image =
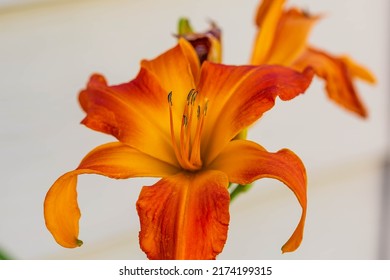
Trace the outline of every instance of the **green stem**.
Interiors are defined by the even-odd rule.
[[[243,185],[240,184],[236,186],[233,191],[230,192],[230,202],[231,202],[240,194],[244,192],[247,192],[252,186],[252,184],[249,184]]]

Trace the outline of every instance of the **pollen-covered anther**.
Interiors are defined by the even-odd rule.
[[[183,115],[182,121],[182,125],[185,126],[189,125],[188,124],[188,117],[185,115]]]
[[[170,106],[173,106],[172,99],[172,92],[173,91],[169,92],[168,96],[167,99],[168,97],[168,102]]]
[[[180,130],[180,135],[176,136],[175,133],[174,122],[173,118],[174,114],[172,113],[173,101],[172,92],[168,93],[168,98],[170,118],[170,125],[172,144],[176,157],[181,167],[186,170],[192,171],[199,170],[202,166],[202,162],[200,152],[200,148],[201,136],[203,129],[204,118],[206,115],[208,104],[208,99],[201,105],[197,101],[198,91],[191,89],[188,93],[182,115]],[[196,119],[192,118],[195,110],[194,107],[197,102],[196,111]]]

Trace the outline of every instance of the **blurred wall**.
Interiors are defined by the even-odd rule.
[[[176,23],[180,16],[189,17],[196,30],[206,30],[210,18],[223,28],[224,62],[228,64],[248,64],[255,32],[253,19],[258,0],[196,0],[172,0],[158,1],[146,0],[101,1],[3,1],[0,5],[0,168],[2,183],[0,187],[0,247],[17,259],[145,259],[138,245],[139,223],[135,208],[135,202],[142,186],[151,184],[156,180],[140,179],[117,181],[97,176],[80,176],[78,189],[82,218],[80,224],[80,238],[85,242],[81,248],[70,250],[57,245],[45,227],[43,216],[43,200],[51,184],[64,172],[74,169],[85,154],[95,146],[113,140],[110,136],[91,131],[78,124],[84,115],[77,102],[77,95],[93,72],[103,73],[111,84],[121,83],[131,79],[137,74],[140,59],[154,57],[175,44]],[[388,142],[389,64],[389,2],[384,0],[328,1],[290,0],[287,5],[298,5],[314,13],[324,13],[324,17],[314,29],[310,41],[314,45],[337,54],[349,54],[376,74],[379,83],[373,87],[358,82],[357,86],[369,111],[369,119],[362,120],[341,109],[326,98],[322,82],[316,79],[305,95],[290,102],[280,103],[250,130],[249,137],[271,151],[289,147],[301,157],[307,168],[309,184],[308,189],[309,206],[304,240],[297,252],[281,255],[280,248],[293,231],[299,219],[300,208],[293,194],[281,183],[271,180],[258,181],[248,195],[241,196],[231,206],[231,220],[228,241],[220,259],[366,259],[389,258],[390,251],[384,231],[389,218],[383,211],[383,204],[389,203],[383,192],[383,166]]]

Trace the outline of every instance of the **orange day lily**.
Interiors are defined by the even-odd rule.
[[[180,39],[178,45],[152,60],[141,61],[141,68],[136,78],[130,82],[114,86],[108,86],[103,76],[95,74],[91,77],[86,89],[80,92],[79,101],[87,115],[81,123],[92,129],[112,135],[120,141],[100,145],[86,155],[77,168],[61,176],[52,186],[47,194],[44,205],[44,214],[47,227],[59,244],[70,249],[83,243],[78,239],[80,213],[77,201],[77,176],[81,174],[96,174],[118,179],[137,177],[162,177],[155,185],[143,187],[136,204],[141,226],[139,236],[140,246],[149,259],[214,259],[223,249],[227,236],[229,221],[229,193],[227,189],[229,182],[246,184],[265,177],[278,179],[289,187],[297,198],[302,208],[301,218],[294,232],[282,249],[285,253],[295,250],[301,243],[306,212],[306,175],[304,166],[298,156],[286,149],[273,153],[268,152],[261,146],[248,140],[232,140],[237,133],[257,120],[274,105],[277,96],[283,100],[290,100],[307,89],[314,73],[310,68],[302,73],[280,66],[228,66],[205,61],[201,67],[194,49],[186,40]]]
[[[327,93],[330,99],[346,109],[357,114],[362,117],[367,117],[367,112],[356,91],[353,80],[358,78],[370,83],[375,83],[375,78],[367,69],[355,62],[349,56],[335,56],[307,44],[307,39],[311,29],[321,16],[313,16],[297,8],[292,8],[287,10],[283,8],[285,0],[263,0],[257,12],[256,23],[259,29],[255,42],[251,60],[251,64],[257,65],[264,64],[277,64],[291,67],[296,70],[300,71],[309,66],[313,68],[317,76],[325,80]]]

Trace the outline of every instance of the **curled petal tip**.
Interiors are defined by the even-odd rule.
[[[299,244],[297,248],[286,248],[287,246],[285,245],[283,246],[282,246],[281,250],[282,254],[289,253],[295,251],[299,246]]]

